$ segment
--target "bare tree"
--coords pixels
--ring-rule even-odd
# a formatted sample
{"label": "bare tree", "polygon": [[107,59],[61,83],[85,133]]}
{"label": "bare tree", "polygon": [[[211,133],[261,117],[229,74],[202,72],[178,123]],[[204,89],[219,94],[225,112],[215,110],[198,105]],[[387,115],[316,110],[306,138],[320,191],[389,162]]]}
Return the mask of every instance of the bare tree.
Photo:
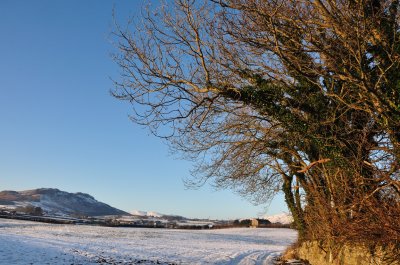
{"label": "bare tree", "polygon": [[345,225],[364,222],[375,213],[383,214],[384,209],[391,209],[393,215],[381,220],[370,220],[371,227],[387,227],[380,230],[379,238],[398,239],[400,232],[398,223],[392,221],[400,215],[399,151],[400,147],[400,74],[398,1],[294,1],[220,0],[208,1],[178,0],[172,5],[144,11],[143,20],[125,30],[117,26],[116,31],[120,52],[115,58],[122,70],[122,77],[113,91],[114,97],[131,102],[134,106],[133,121],[148,126],[155,135],[168,139],[173,147],[197,162],[192,181],[198,185],[211,178],[220,187],[234,188],[256,202],[262,203],[270,199],[281,189],[284,193],[287,204],[303,237],[345,239],[363,233],[354,233],[356,226],[351,226],[353,230],[339,229]]}

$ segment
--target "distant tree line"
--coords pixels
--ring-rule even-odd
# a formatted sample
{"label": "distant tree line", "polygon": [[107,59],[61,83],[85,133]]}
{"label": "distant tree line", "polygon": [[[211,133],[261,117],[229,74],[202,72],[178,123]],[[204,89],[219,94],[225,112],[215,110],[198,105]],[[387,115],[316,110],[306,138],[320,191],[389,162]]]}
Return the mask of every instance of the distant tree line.
{"label": "distant tree line", "polygon": [[292,228],[292,224],[284,224],[277,222],[279,223],[271,223],[269,220],[265,219],[244,219],[240,220],[234,220],[231,226],[234,227],[249,227],[268,228]]}

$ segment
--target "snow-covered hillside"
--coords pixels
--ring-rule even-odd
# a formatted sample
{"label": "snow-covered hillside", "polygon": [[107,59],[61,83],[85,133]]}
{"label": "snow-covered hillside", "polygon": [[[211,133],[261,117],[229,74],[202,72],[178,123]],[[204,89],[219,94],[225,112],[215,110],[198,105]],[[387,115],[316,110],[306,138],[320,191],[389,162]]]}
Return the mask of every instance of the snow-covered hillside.
{"label": "snow-covered hillside", "polygon": [[146,211],[135,210],[130,213],[130,214],[136,216],[143,216],[152,217],[156,217],[160,218],[160,217],[164,216],[164,215],[157,212],[151,211],[148,212]]}
{"label": "snow-covered hillside", "polygon": [[270,215],[266,215],[262,218],[268,220],[272,223],[290,224],[293,222],[293,218],[291,214],[287,213],[279,213],[281,214]]}
{"label": "snow-covered hillside", "polygon": [[53,225],[23,221],[0,219],[0,264],[11,264],[18,265],[33,264],[37,265],[48,264],[68,265],[73,264],[91,265],[100,264],[181,264],[200,265],[204,264],[233,265],[239,264],[246,265],[259,264],[272,265],[275,257],[284,251],[286,247],[293,243],[297,237],[297,232],[290,229],[273,229],[269,228],[261,229],[242,228],[210,230],[181,230],[134,228],[121,228],[90,226],[64,225]]}
{"label": "snow-covered hillside", "polygon": [[79,192],[77,193],[71,193],[54,189],[49,189],[43,188],[41,189],[28,190],[19,192],[15,191],[4,191],[0,192],[0,208],[13,209],[20,207],[25,207],[29,205],[36,207],[40,207],[45,213],[55,215],[69,215],[73,214],[78,215],[94,216],[109,215],[117,215],[128,214],[125,212],[98,201],[93,197],[91,195]]}

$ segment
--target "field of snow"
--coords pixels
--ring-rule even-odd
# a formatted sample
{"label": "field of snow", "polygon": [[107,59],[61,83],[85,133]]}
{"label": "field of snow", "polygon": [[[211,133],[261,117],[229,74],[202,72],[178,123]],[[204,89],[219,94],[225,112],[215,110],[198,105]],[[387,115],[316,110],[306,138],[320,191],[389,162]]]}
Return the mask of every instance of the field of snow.
{"label": "field of snow", "polygon": [[271,260],[297,239],[297,232],[289,229],[257,229],[243,228],[212,230],[181,230],[130,228],[118,228],[74,225],[59,225],[4,219],[0,219],[0,264],[41,264],[81,265],[102,264],[239,264],[273,264]]}

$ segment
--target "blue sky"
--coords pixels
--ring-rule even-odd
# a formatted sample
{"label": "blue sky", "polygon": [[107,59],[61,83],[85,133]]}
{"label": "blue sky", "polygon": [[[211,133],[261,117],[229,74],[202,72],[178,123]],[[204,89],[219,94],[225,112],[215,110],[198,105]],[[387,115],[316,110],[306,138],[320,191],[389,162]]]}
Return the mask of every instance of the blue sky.
{"label": "blue sky", "polygon": [[[256,216],[265,211],[265,205],[254,206],[231,191],[216,191],[208,184],[198,190],[186,190],[182,180],[188,177],[192,164],[171,155],[165,143],[149,134],[146,129],[130,122],[128,115],[131,111],[130,106],[111,97],[109,92],[113,85],[110,78],[118,79],[118,68],[110,57],[115,50],[110,40],[112,28],[112,11],[114,6],[118,20],[124,21],[129,15],[138,15],[143,1],[99,1],[95,0],[35,1],[1,0],[0,8],[0,190],[22,190],[43,187],[59,188],[64,191],[89,193],[99,200],[126,211],[137,210],[156,211],[168,214],[177,214],[189,217],[234,218]],[[269,214],[286,211],[282,197],[278,197],[267,210]]]}

